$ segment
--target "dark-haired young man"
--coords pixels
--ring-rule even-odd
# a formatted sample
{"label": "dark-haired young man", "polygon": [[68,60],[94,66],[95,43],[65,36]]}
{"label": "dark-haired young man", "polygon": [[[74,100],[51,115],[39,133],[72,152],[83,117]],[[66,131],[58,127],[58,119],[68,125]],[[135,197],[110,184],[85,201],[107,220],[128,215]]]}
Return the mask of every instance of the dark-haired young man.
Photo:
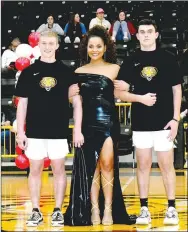
{"label": "dark-haired young man", "polygon": [[[150,173],[152,162],[152,147],[156,151],[159,165],[161,171],[168,200],[168,206],[163,224],[178,224],[179,220],[175,205],[175,187],[176,177],[173,162],[173,141],[176,136],[178,128],[178,124],[180,117],[180,109],[182,94],[181,86],[182,80],[180,73],[178,64],[174,56],[163,50],[156,48],[156,41],[158,37],[157,27],[154,21],[145,19],[139,22],[137,37],[140,43],[140,50],[124,61],[119,73],[119,81],[115,81],[115,86],[118,97],[122,100],[132,102],[132,119],[133,141],[136,150],[137,160],[137,176],[141,207],[141,212],[137,220],[136,224],[149,224],[151,221],[150,213],[148,209],[148,203],[149,181]],[[132,93],[128,92],[131,84]]]}

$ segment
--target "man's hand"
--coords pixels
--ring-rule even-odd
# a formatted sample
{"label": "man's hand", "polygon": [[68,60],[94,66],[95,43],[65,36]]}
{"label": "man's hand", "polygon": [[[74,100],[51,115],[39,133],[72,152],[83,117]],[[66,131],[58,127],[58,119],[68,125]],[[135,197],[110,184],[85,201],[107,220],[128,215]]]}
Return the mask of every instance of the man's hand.
{"label": "man's hand", "polygon": [[80,88],[79,90],[78,84],[74,84],[70,86],[69,89],[69,93],[68,94],[69,98],[70,98],[74,96],[79,94]]}
{"label": "man's hand", "polygon": [[141,96],[141,101],[140,102],[145,105],[149,106],[153,106],[156,102],[157,98],[155,93],[148,93],[146,94]]}
{"label": "man's hand", "polygon": [[176,137],[178,129],[178,124],[179,126],[178,122],[174,121],[176,120],[172,120],[167,123],[167,124],[164,128],[165,130],[169,128],[170,126],[170,131],[167,137],[170,141],[174,141],[174,140]]}
{"label": "man's hand", "polygon": [[123,91],[129,91],[129,89],[130,85],[125,82],[126,81],[120,80],[114,80],[114,85],[115,89]]}
{"label": "man's hand", "polygon": [[84,138],[83,134],[79,131],[75,129],[73,131],[74,135],[73,136],[73,143],[75,147],[81,147],[84,143]]}
{"label": "man's hand", "polygon": [[18,146],[21,148],[19,149],[25,150],[27,148],[28,144],[28,140],[25,134],[17,134],[16,140],[18,144]]}

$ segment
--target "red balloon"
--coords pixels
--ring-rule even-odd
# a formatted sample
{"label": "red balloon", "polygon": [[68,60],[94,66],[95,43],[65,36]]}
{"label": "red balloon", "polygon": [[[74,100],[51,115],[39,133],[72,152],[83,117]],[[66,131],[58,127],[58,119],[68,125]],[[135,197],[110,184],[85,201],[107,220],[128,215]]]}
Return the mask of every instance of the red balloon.
{"label": "red balloon", "polygon": [[50,166],[51,162],[51,160],[47,157],[45,157],[44,160],[44,168],[48,168]]}
{"label": "red balloon", "polygon": [[16,157],[15,162],[16,166],[20,169],[25,169],[29,167],[29,161],[25,154],[20,154]]}
{"label": "red balloon", "polygon": [[30,60],[27,58],[25,57],[21,57],[17,59],[15,63],[15,66],[17,70],[22,71],[27,67],[30,65]]}
{"label": "red balloon", "polygon": [[29,35],[28,40],[28,41],[31,47],[34,47],[38,45],[40,34],[39,32],[33,32]]}
{"label": "red balloon", "polygon": [[16,146],[16,154],[20,155],[21,153],[22,155],[22,149],[18,146]]}

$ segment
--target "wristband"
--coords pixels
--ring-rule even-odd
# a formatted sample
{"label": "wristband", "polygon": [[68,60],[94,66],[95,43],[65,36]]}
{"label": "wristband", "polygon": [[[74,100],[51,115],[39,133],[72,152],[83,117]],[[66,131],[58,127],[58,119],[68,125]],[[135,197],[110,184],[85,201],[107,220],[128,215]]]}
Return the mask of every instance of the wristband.
{"label": "wristband", "polygon": [[174,117],[172,120],[176,121],[178,123],[180,122],[176,119]]}

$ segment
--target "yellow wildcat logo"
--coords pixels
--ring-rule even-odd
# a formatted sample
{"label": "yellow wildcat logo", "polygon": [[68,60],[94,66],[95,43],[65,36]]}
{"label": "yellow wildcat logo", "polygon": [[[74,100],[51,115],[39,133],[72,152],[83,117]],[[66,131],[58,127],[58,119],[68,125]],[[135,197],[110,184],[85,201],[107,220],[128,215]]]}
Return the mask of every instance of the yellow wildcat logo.
{"label": "yellow wildcat logo", "polygon": [[47,89],[45,90],[50,91],[52,87],[53,88],[57,83],[57,80],[55,78],[49,77],[43,77],[41,81],[40,80],[40,85],[41,87]]}
{"label": "yellow wildcat logo", "polygon": [[141,72],[141,76],[149,81],[151,81],[153,77],[155,77],[156,76],[158,72],[157,68],[150,66],[146,67],[144,67]]}

